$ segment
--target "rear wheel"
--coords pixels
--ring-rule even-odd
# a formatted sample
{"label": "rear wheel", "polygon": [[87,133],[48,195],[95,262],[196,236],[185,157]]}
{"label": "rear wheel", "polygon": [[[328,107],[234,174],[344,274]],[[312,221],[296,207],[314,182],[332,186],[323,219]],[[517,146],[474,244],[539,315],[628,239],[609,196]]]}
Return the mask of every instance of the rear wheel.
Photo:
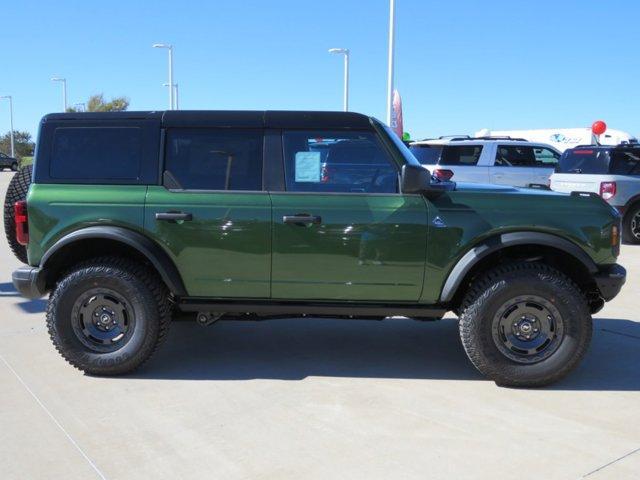
{"label": "rear wheel", "polygon": [[26,246],[19,244],[16,239],[16,234],[14,214],[14,204],[18,201],[25,200],[32,178],[32,166],[30,165],[19,170],[12,178],[7,189],[4,206],[4,225],[6,238],[9,245],[16,258],[22,262],[27,264],[27,251]]}
{"label": "rear wheel", "polygon": [[169,325],[171,316],[168,292],[155,273],[138,263],[115,257],[107,257],[89,261],[74,268],[59,282],[51,296],[47,310],[47,324],[50,336],[56,348],[69,364],[89,374],[100,375],[118,375],[133,371],[149,359],[165,336]]}
{"label": "rear wheel", "polygon": [[633,244],[640,244],[640,204],[635,204],[628,209],[623,219],[623,239],[626,243]]}
{"label": "rear wheel", "polygon": [[577,286],[562,273],[546,265],[530,263],[519,263],[497,267],[483,276],[473,284],[463,303],[460,319],[460,332],[463,345],[471,361],[479,371],[500,385],[519,387],[537,387],[550,384],[562,378],[576,367],[586,352],[592,335],[592,321],[586,299]]}

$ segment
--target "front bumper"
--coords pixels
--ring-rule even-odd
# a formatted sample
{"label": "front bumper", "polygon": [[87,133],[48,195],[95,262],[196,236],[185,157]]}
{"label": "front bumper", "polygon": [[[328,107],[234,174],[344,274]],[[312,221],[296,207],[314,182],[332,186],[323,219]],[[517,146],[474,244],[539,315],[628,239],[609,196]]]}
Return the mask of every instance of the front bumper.
{"label": "front bumper", "polygon": [[44,275],[41,274],[41,270],[36,267],[20,267],[12,273],[12,281],[15,289],[23,296],[30,299],[35,299],[44,296],[46,292]]}
{"label": "front bumper", "polygon": [[625,283],[626,281],[626,272],[625,268],[618,264],[614,264],[603,268],[594,276],[595,281],[602,297],[605,301],[609,301],[616,297]]}

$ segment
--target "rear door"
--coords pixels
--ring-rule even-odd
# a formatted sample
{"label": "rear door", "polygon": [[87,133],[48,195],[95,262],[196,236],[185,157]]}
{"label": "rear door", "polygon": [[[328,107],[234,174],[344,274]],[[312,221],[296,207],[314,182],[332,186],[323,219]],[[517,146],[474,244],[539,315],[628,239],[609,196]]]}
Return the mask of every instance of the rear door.
{"label": "rear door", "polygon": [[448,144],[443,147],[440,159],[437,168],[454,171],[453,181],[480,183],[489,183],[489,167],[480,163],[484,147],[483,145],[462,145]]}
{"label": "rear door", "polygon": [[535,159],[535,172],[531,183],[535,183],[544,186],[548,186],[551,175],[554,173],[558,165],[561,154],[554,149],[541,146],[534,146],[533,150]]}
{"label": "rear door", "polygon": [[197,297],[233,297],[266,298],[270,296],[271,244],[271,206],[269,194],[262,189],[263,152],[264,134],[262,129],[254,128],[168,128],[165,133],[163,178],[161,185],[149,186],[145,210],[145,228],[173,259],[182,277],[189,295]]}
{"label": "rear door", "polygon": [[[284,130],[283,137],[285,188],[282,192],[271,191],[273,210],[273,243],[272,298],[277,299],[390,302],[417,302],[422,289],[427,243],[427,205],[423,196],[399,194],[399,168],[373,131],[335,130]],[[342,164],[334,170],[323,171],[324,164],[329,166]],[[327,152],[321,153],[318,144]]]}

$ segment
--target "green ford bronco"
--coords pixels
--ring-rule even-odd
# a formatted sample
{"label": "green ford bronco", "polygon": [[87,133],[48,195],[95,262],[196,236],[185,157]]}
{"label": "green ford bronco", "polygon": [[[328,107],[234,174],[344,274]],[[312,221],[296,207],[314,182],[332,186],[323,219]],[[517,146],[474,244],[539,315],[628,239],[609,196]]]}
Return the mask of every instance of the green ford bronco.
{"label": "green ford bronco", "polygon": [[189,312],[204,326],[221,319],[249,320],[310,316],[381,319],[398,316],[437,321],[450,310],[459,316],[461,343],[479,371],[502,386],[540,386],[556,381],[576,367],[588,348],[592,332],[591,315],[618,294],[627,272],[616,263],[620,241],[620,216],[594,193],[567,194],[493,186],[453,184],[432,178],[388,127],[373,118],[354,113],[312,112],[169,111],[46,115],[41,122],[33,172],[25,198],[14,201],[12,241],[24,249],[29,263],[12,274],[16,290],[32,299],[50,292],[46,322],[54,345],[70,364],[94,376],[129,373],[150,357],[165,336],[174,311]]}

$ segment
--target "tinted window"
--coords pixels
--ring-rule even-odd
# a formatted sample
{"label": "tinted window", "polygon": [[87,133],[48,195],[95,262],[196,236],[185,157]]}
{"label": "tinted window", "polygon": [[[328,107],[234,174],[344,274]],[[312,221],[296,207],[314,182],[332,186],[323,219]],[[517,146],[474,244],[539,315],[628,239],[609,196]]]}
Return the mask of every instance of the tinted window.
{"label": "tinted window", "polygon": [[102,127],[64,128],[55,129],[49,175],[55,179],[66,179],[70,180],[89,179],[93,181],[108,180],[135,180],[139,178],[142,155],[142,132],[140,128],[134,127]]}
{"label": "tinted window", "polygon": [[640,149],[635,149],[633,150],[614,150],[611,152],[610,173],[620,175],[640,175]]}
{"label": "tinted window", "polygon": [[262,190],[262,154],[263,136],[262,131],[254,130],[214,129],[174,129],[167,132],[165,168],[179,183],[182,188],[204,190]]}
{"label": "tinted window", "polygon": [[607,150],[597,149],[583,149],[566,150],[561,157],[558,169],[558,172],[563,173],[607,174],[609,167],[609,156]]}
{"label": "tinted window", "polygon": [[397,169],[384,148],[373,133],[367,132],[337,131],[288,131],[283,134],[284,146],[286,183],[288,191],[329,192],[369,192],[396,193],[398,188],[398,178]]}
{"label": "tinted window", "polygon": [[498,145],[495,164],[497,166],[528,167],[536,166],[535,155],[534,157],[533,147],[529,146],[518,146],[512,145],[510,146]]}
{"label": "tinted window", "polygon": [[439,164],[442,165],[451,165],[449,166],[460,165],[462,166],[467,165],[472,166],[477,164],[482,152],[482,146],[454,146],[446,145],[443,149]]}
{"label": "tinted window", "polygon": [[442,151],[442,145],[413,145],[409,148],[411,152],[420,163],[424,165],[434,165],[439,162]]}
{"label": "tinted window", "polygon": [[558,163],[560,156],[558,153],[550,149],[542,147],[535,147],[534,151],[536,166],[541,167],[555,168]]}

